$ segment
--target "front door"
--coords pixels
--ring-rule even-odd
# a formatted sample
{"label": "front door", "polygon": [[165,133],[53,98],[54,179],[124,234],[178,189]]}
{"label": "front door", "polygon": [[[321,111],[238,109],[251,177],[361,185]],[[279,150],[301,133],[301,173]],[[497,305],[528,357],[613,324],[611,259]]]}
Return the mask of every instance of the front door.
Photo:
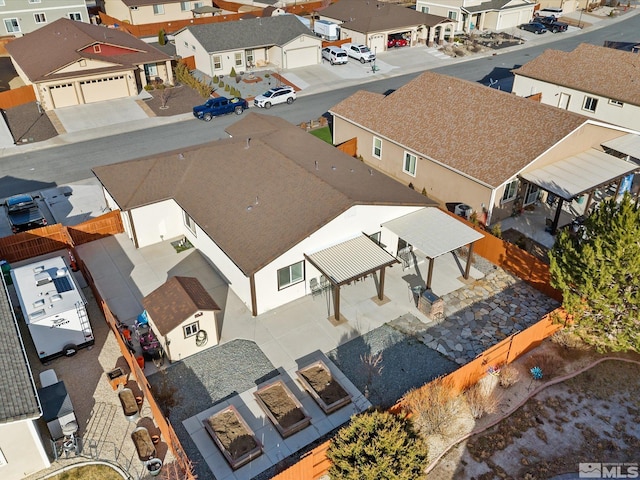
{"label": "front door", "polygon": [[561,93],[560,96],[559,101],[558,108],[564,109],[568,109],[570,99],[570,95],[565,93]]}
{"label": "front door", "polygon": [[524,205],[528,205],[533,203],[536,202],[539,196],[539,187],[536,185],[528,183],[527,187],[527,191],[526,192]]}

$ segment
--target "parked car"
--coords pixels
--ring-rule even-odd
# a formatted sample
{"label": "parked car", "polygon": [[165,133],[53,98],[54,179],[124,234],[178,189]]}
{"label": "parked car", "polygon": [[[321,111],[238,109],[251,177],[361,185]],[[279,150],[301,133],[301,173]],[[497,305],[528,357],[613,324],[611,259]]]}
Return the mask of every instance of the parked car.
{"label": "parked car", "polygon": [[388,36],[387,48],[402,47],[408,46],[408,42],[404,37],[400,36]]}
{"label": "parked car", "polygon": [[547,29],[553,33],[555,33],[567,31],[568,27],[568,23],[560,22],[553,16],[541,16],[535,18],[535,22],[543,23]]}
{"label": "parked car", "polygon": [[322,48],[322,58],[329,61],[333,65],[340,64],[344,64],[348,63],[348,57],[347,53],[344,49],[333,46]]}
{"label": "parked car", "polygon": [[36,228],[42,227],[47,225],[47,221],[41,211],[38,205],[32,196],[27,194],[20,194],[8,198],[5,203],[8,219],[12,229],[13,233],[16,233]]}
{"label": "parked car", "polygon": [[234,112],[238,115],[242,114],[244,110],[249,108],[247,101],[241,98],[234,97],[230,99],[225,97],[210,98],[205,104],[199,106],[193,107],[193,115],[197,118],[208,122],[214,117]]}
{"label": "parked car", "polygon": [[361,63],[370,62],[374,61],[376,57],[374,53],[366,46],[361,44],[350,43],[346,43],[341,46],[347,53],[349,57],[353,58],[360,61]]}
{"label": "parked car", "polygon": [[289,86],[282,86],[273,88],[258,96],[254,100],[254,106],[268,109],[273,105],[283,103],[292,104],[296,97],[296,93],[293,87]]}
{"label": "parked car", "polygon": [[545,25],[541,23],[537,22],[529,22],[531,23],[527,23],[519,25],[519,29],[531,32],[535,34],[543,34],[547,32],[547,29]]}

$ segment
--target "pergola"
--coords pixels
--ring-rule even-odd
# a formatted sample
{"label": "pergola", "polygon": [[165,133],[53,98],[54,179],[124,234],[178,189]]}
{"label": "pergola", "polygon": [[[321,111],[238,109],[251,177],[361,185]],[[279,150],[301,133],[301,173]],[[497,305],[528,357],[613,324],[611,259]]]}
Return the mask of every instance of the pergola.
{"label": "pergola", "polygon": [[382,225],[425,254],[429,261],[428,274],[426,282],[426,289],[430,291],[432,282],[434,259],[464,246],[469,245],[469,250],[464,274],[464,278],[468,280],[471,263],[470,261],[474,242],[484,237],[482,234],[436,207],[427,207],[382,224]]}
{"label": "pergola", "polygon": [[604,147],[616,151],[640,161],[640,135],[634,134],[627,134],[606,142],[601,145]]}
{"label": "pergola", "polygon": [[334,306],[334,317],[336,322],[340,321],[340,287],[380,270],[377,298],[382,301],[384,296],[385,268],[399,262],[395,257],[383,249],[374,241],[364,234],[362,235],[311,254],[305,254],[305,259],[325,276],[332,286]]}
{"label": "pergola", "polygon": [[638,169],[638,165],[618,158],[596,149],[589,150],[539,168],[520,174],[521,178],[558,197],[559,199],[554,218],[551,227],[551,234],[555,233],[557,229],[563,202],[569,202],[586,193],[590,193],[585,208],[585,213],[590,205],[594,191],[617,180],[619,192],[622,178]]}

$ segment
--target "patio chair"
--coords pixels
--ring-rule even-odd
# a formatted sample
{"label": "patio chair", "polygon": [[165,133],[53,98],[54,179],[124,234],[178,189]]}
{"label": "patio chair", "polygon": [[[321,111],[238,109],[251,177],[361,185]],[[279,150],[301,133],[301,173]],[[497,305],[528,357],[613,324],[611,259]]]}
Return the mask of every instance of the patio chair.
{"label": "patio chair", "polygon": [[331,285],[326,276],[322,275],[320,277],[320,286],[322,290],[324,290],[329,289]]}
{"label": "patio chair", "polygon": [[312,296],[314,297],[319,294],[322,294],[323,290],[320,285],[317,278],[311,278],[309,284],[311,291]]}

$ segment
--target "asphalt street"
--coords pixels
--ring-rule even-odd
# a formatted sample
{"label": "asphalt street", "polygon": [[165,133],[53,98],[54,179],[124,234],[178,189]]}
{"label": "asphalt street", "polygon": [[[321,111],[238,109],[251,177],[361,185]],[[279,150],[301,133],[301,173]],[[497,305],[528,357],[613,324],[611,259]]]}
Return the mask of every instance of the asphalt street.
{"label": "asphalt street", "polygon": [[[91,169],[96,166],[132,159],[204,143],[226,137],[225,128],[239,119],[235,115],[218,118],[213,122],[203,122],[192,119],[85,141],[0,157],[0,191],[4,196],[33,191],[77,181],[93,177]],[[498,79],[510,76],[510,70],[531,60],[548,48],[571,51],[580,43],[603,45],[605,40],[628,41],[640,41],[640,15],[635,15],[608,26],[565,37],[555,34],[553,42],[529,47],[525,45],[514,50],[431,69],[435,72],[489,85],[489,79]],[[421,73],[415,72],[363,84],[352,85],[312,95],[301,96],[292,106],[270,110],[268,114],[279,116],[294,124],[317,118],[337,103],[361,88],[380,93],[398,88]]]}

